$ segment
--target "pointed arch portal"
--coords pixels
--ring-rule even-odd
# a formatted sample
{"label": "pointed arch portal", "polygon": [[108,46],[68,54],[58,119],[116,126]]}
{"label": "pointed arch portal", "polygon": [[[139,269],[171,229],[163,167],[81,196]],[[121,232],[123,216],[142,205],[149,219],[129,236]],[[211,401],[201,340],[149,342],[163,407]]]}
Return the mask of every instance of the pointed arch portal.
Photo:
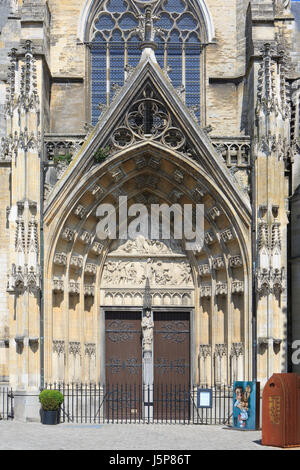
{"label": "pointed arch portal", "polygon": [[[250,207],[195,119],[160,68],[152,54],[145,51],[139,64],[115,96],[111,106],[103,111],[99,120],[61,179],[49,195],[45,211],[46,263],[46,342],[48,349],[46,369],[49,380],[82,381],[98,381],[114,374],[137,371],[144,383],[153,383],[159,371],[165,372],[158,379],[175,380],[171,374],[185,372],[187,387],[198,382],[202,385],[228,383],[237,378],[248,378],[251,368],[250,284],[251,280],[250,234]],[[103,241],[97,238],[97,207],[103,203],[118,206],[119,196],[127,196],[128,206],[139,203],[148,206],[152,204],[204,204],[204,244],[202,250],[185,252],[183,246],[174,241],[149,240],[145,237],[119,242]],[[126,361],[107,348],[109,337],[120,338],[120,352],[126,358],[123,333],[130,330],[142,356],[132,358],[129,347]],[[149,357],[141,334],[142,324],[137,328],[147,308],[151,308],[154,333],[152,341],[154,354]],[[183,352],[179,342],[173,351],[172,344],[161,350],[163,334],[169,327],[173,339],[185,333],[187,349]],[[117,335],[116,325],[122,326],[126,312],[128,321],[132,317],[133,327],[120,328]],[[61,343],[65,343],[65,355],[61,354]],[[96,161],[95,155],[103,156]]]}

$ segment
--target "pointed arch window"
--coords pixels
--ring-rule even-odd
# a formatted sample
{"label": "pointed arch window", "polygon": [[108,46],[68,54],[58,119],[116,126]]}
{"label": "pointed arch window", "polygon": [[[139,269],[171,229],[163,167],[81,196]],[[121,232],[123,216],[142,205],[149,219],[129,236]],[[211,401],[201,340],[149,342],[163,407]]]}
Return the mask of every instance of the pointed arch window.
{"label": "pointed arch window", "polygon": [[[141,40],[140,19],[144,12],[143,4],[149,5],[149,2],[130,0],[104,0],[94,17],[90,30],[91,72],[91,116],[93,126],[98,121],[100,114],[99,104],[110,105],[114,92],[115,86],[122,86],[127,76],[128,67],[136,67],[140,59],[141,53],[139,46]],[[201,23],[193,6],[193,2],[185,0],[159,0],[153,10],[154,24],[156,31],[155,40],[157,44],[156,58],[161,68],[167,69],[174,88],[181,87],[183,97],[187,105],[193,108],[198,120],[200,116],[200,85],[201,81],[200,70],[201,39],[202,35]]]}

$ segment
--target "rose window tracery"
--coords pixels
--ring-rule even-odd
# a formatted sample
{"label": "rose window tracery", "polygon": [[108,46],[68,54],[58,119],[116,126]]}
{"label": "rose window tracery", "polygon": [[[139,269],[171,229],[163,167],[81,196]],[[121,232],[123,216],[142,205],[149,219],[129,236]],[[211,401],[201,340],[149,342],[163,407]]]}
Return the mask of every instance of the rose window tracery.
{"label": "rose window tracery", "polygon": [[184,152],[186,149],[186,140],[182,132],[176,125],[165,105],[155,96],[150,86],[146,86],[138,98],[129,108],[125,115],[123,123],[113,132],[111,140],[112,148],[121,149],[130,145],[137,141],[148,139],[161,141],[166,146],[174,150],[179,150]]}

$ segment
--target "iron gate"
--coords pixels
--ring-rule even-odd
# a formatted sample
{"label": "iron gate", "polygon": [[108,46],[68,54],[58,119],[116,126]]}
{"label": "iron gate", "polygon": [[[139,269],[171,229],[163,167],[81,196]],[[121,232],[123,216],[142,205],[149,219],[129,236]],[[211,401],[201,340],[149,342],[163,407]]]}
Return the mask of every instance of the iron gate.
{"label": "iron gate", "polygon": [[[46,384],[45,388],[59,390],[64,396],[64,401],[61,409],[60,418],[61,422],[86,423],[100,424],[105,423],[150,423],[211,424],[231,424],[233,407],[232,386],[212,387],[213,397],[212,408],[197,409],[197,388],[191,390],[181,385],[146,386],[134,384],[109,384],[105,385],[97,384],[55,384]],[[155,410],[152,416],[150,410],[151,406]]]}
{"label": "iron gate", "polygon": [[14,397],[12,389],[8,387],[0,387],[0,420],[6,420],[13,419],[14,417]]}

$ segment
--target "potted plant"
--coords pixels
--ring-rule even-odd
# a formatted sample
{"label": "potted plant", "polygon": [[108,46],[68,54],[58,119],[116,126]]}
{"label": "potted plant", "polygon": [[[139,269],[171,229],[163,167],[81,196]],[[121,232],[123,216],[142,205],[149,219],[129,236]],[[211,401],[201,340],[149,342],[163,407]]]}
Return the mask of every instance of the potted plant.
{"label": "potted plant", "polygon": [[64,397],[60,391],[56,390],[43,390],[39,396],[39,400],[41,404],[41,420],[42,424],[54,425],[59,423],[60,405],[63,403]]}

